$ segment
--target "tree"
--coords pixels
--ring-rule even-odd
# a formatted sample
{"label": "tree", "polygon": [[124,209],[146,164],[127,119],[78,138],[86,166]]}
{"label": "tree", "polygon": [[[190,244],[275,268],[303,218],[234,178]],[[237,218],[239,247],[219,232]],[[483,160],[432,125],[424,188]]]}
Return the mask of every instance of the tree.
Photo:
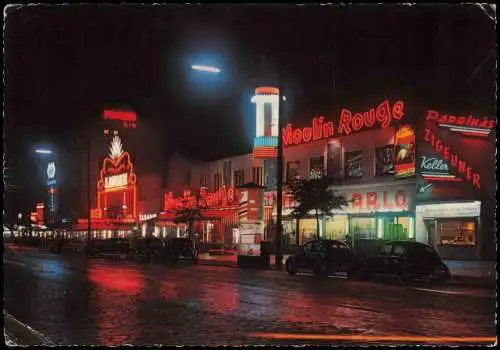
{"label": "tree", "polygon": [[307,179],[296,179],[292,181],[289,186],[295,200],[296,204],[292,212],[292,216],[298,220],[307,216],[312,210],[316,218],[317,226],[316,236],[319,237],[320,218],[333,217],[332,209],[341,209],[349,204],[345,196],[336,193],[330,188],[334,181],[331,177],[320,175]]}
{"label": "tree", "polygon": [[179,206],[175,213],[174,223],[178,224],[181,223],[187,224],[188,228],[188,236],[192,239],[192,232],[194,223],[198,221],[204,220],[203,216],[202,216],[198,198],[194,197],[185,197],[179,200]]}

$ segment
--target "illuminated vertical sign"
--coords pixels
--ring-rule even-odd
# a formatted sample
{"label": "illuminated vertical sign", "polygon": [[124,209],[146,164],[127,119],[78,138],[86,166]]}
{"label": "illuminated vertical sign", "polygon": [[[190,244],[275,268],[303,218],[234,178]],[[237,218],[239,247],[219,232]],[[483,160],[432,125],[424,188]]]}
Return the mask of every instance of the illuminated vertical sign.
{"label": "illuminated vertical sign", "polygon": [[413,128],[408,125],[400,127],[396,132],[394,148],[395,147],[394,155],[395,153],[394,165],[395,177],[407,177],[415,175],[415,134]]}
{"label": "illuminated vertical sign", "polygon": [[256,135],[254,142],[253,154],[254,158],[259,158],[264,159],[277,157],[278,137],[279,133],[278,126],[278,120],[279,116],[278,112],[279,104],[279,89],[272,87],[258,87],[255,91],[255,95],[251,101],[256,104]]}

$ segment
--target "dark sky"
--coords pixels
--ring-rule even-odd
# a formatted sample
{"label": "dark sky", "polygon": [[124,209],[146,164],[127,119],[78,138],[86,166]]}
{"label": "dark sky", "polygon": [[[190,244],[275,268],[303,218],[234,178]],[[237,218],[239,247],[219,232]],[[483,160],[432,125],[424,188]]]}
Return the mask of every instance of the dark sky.
{"label": "dark sky", "polygon": [[[79,129],[94,118],[99,118],[104,108],[126,106],[133,108],[141,121],[159,126],[164,132],[165,158],[176,149],[196,158],[208,159],[246,151],[253,137],[254,110],[249,100],[254,86],[276,82],[278,68],[282,73],[287,101],[287,118],[297,123],[306,122],[319,113],[333,119],[342,107],[362,109],[385,98],[412,98],[447,110],[467,109],[480,114],[494,114],[495,90],[496,33],[492,22],[477,6],[376,6],[372,5],[346,6],[186,6],[148,6],[60,5],[14,7],[7,10],[5,33],[5,83],[6,153],[11,179],[16,186],[23,186],[25,167],[17,161],[29,153],[35,144],[49,143],[64,148]],[[195,76],[188,66],[199,62],[213,63],[223,70],[218,76]]]}

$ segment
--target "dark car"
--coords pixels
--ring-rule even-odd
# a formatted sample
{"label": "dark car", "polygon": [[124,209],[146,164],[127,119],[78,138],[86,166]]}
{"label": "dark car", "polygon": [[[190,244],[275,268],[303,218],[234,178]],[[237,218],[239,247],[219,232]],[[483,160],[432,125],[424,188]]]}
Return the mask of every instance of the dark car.
{"label": "dark car", "polygon": [[87,245],[85,249],[88,255],[92,256],[96,256],[114,254],[124,255],[132,253],[132,250],[130,246],[130,241],[127,239],[118,238],[118,239],[93,240]]}
{"label": "dark car", "polygon": [[326,275],[335,273],[339,271],[343,271],[349,274],[353,272],[355,268],[355,262],[354,255],[349,247],[343,242],[336,240],[312,240],[299,247],[297,251],[286,260],[285,267],[287,272],[292,275],[296,273],[300,270],[312,270],[315,274],[322,275]]}
{"label": "dark car", "polygon": [[363,280],[377,275],[398,277],[405,285],[416,279],[428,279],[431,281],[444,281],[450,279],[451,275],[447,266],[444,264],[439,255],[432,247],[422,243],[411,241],[392,241],[381,246],[376,256],[366,259],[361,266],[360,273]]}
{"label": "dark car", "polygon": [[198,249],[195,243],[192,239],[188,238],[172,238],[167,241],[165,248],[165,251],[167,259],[173,261],[183,260],[187,260],[196,261],[198,257]]}

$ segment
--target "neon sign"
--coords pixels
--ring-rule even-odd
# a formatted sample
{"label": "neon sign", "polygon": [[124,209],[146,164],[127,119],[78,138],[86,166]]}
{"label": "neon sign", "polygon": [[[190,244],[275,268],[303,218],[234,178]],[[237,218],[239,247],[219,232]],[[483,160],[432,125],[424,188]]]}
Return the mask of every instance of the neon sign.
{"label": "neon sign", "polygon": [[223,184],[218,191],[212,192],[207,192],[203,186],[200,190],[198,199],[188,191],[184,191],[183,196],[175,198],[171,192],[170,192],[165,195],[165,199],[164,206],[165,210],[181,210],[187,208],[192,208],[197,205],[201,208],[219,208],[236,204],[236,190],[233,188],[226,188]]}
{"label": "neon sign", "polygon": [[463,134],[469,136],[474,136],[487,137],[495,125],[495,121],[485,116],[484,118],[469,116],[470,117],[449,115],[443,114],[442,116],[439,112],[432,110],[428,110],[426,120],[429,121],[435,121],[440,127],[449,129],[451,131]]}
{"label": "neon sign", "polygon": [[406,125],[397,130],[395,138],[395,177],[404,177],[413,176],[415,173],[415,134],[413,130],[410,126]]}
{"label": "neon sign", "polygon": [[448,163],[442,158],[430,155],[422,155],[420,158],[419,172],[425,180],[446,181],[462,181],[462,179],[457,177],[450,172],[450,167]]}
{"label": "neon sign", "polygon": [[[100,173],[100,178],[97,184],[98,189],[97,208],[103,212],[107,212],[108,216],[114,211],[107,209],[112,206],[110,202],[120,201],[119,206],[125,217],[136,218],[136,201],[137,193],[136,176],[130,154],[123,151],[121,140],[119,136],[114,136],[111,143],[109,156],[104,159]],[[114,192],[120,192],[124,194],[120,198],[115,195],[110,194]]]}
{"label": "neon sign", "polygon": [[424,141],[429,144],[438,152],[442,155],[445,161],[449,161],[452,167],[456,169],[459,173],[464,175],[467,181],[469,181],[473,186],[477,188],[481,188],[480,181],[480,174],[473,170],[473,168],[464,160],[460,158],[458,154],[453,152],[450,146],[447,145],[434,134],[431,130],[426,128],[424,131]]}
{"label": "neon sign", "polygon": [[128,183],[128,174],[126,173],[121,173],[123,174],[113,175],[105,178],[104,189],[109,189],[119,187],[123,187],[127,185]]}
{"label": "neon sign", "polygon": [[136,128],[136,126],[137,116],[135,112],[131,111],[108,110],[104,110],[103,117],[107,120],[117,120],[122,121],[125,128]]}
{"label": "neon sign", "polygon": [[402,211],[408,210],[408,195],[405,190],[389,191],[371,191],[363,193],[357,192],[352,193],[350,205],[351,209],[355,209],[362,210],[360,209],[373,210],[389,210],[394,209]]}
{"label": "neon sign", "polygon": [[342,109],[340,116],[338,127],[336,129],[333,121],[326,122],[323,116],[313,118],[311,127],[293,128],[292,124],[288,124],[282,131],[283,146],[287,146],[296,145],[329,138],[336,135],[340,136],[345,135],[371,128],[378,124],[383,128],[387,128],[391,124],[393,120],[400,120],[404,115],[404,103],[401,101],[396,101],[392,107],[387,99],[376,107],[362,113],[359,112],[355,113],[347,109]]}

